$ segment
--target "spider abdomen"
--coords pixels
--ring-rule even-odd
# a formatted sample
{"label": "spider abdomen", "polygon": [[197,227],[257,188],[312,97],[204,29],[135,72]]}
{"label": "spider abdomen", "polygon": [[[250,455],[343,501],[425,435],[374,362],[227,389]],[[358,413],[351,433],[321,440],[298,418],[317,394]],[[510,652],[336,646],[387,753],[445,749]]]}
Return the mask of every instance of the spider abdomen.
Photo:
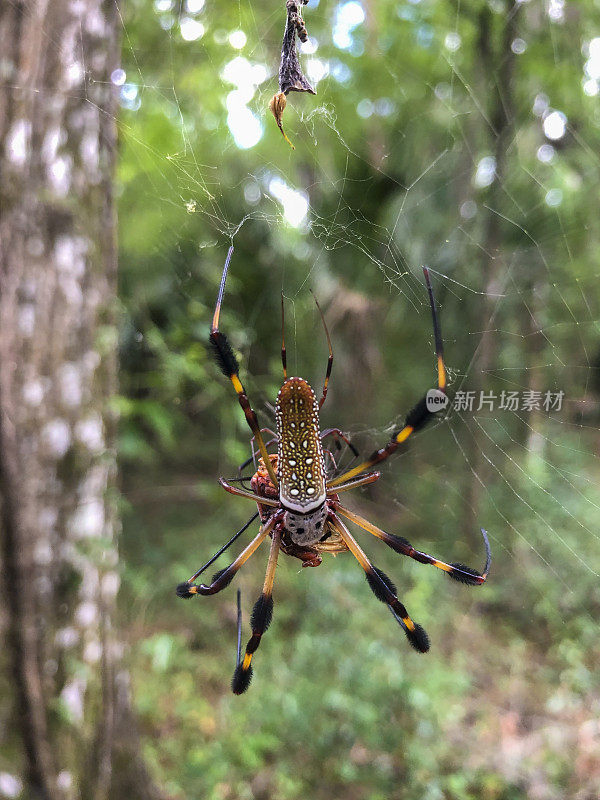
{"label": "spider abdomen", "polygon": [[326,486],[323,451],[319,428],[319,406],[312,388],[304,379],[294,377],[286,380],[280,390],[276,404],[276,414],[278,441],[278,461],[277,466],[280,502],[288,512],[290,534],[296,543],[306,545],[317,541],[322,537],[325,514]]}

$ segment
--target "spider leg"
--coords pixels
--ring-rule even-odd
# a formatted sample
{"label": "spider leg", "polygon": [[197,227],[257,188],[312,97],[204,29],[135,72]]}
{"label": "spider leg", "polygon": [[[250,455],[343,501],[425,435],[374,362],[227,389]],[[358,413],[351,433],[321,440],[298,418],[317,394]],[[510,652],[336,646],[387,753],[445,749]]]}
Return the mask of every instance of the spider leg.
{"label": "spider leg", "polygon": [[241,643],[242,621],[241,596],[241,591],[238,587],[236,598],[237,602],[237,643],[236,666],[239,662],[241,657]]}
{"label": "spider leg", "polygon": [[[336,486],[352,478],[386,459],[396,451],[399,445],[407,440],[411,434],[421,429],[434,418],[435,413],[427,408],[427,396],[424,396],[412,409],[408,414],[401,430],[394,434],[390,441],[382,448],[373,452],[369,458],[331,481],[330,486]],[[446,393],[447,379],[446,370],[443,357],[443,346],[440,328],[438,321],[433,292],[427,268],[423,268],[430,302],[432,316],[437,360],[438,386],[439,391]]]}
{"label": "spider leg", "polygon": [[332,369],[334,357],[330,335],[326,323],[324,315],[318,302],[317,298],[313,294],[313,298],[319,311],[327,340],[329,353],[325,379],[322,391],[322,395],[319,404],[319,410],[321,409],[325,401],[327,395],[328,387]]}
{"label": "spider leg", "polygon": [[380,570],[374,567],[342,521],[335,514],[329,517],[333,526],[363,569],[368,583],[376,598],[387,605],[392,613],[403,629],[408,640],[412,647],[418,651],[423,653],[428,651],[430,646],[428,636],[423,627],[413,621],[402,603],[398,600],[396,587],[388,576]]}
{"label": "spider leg", "polygon": [[330,470],[334,472],[337,470],[337,463],[335,457],[330,449],[324,449],[324,453],[328,458],[330,462],[330,466],[326,469],[326,473],[330,471]]}
{"label": "spider leg", "polygon": [[253,656],[260,644],[262,636],[268,628],[272,618],[273,608],[273,600],[272,593],[275,573],[281,540],[280,530],[275,529],[272,536],[270,552],[262,591],[254,606],[251,618],[252,635],[247,644],[243,660],[239,659],[231,682],[232,690],[235,694],[242,694],[249,686],[252,676],[252,670],[251,663]]}
{"label": "spider leg", "polygon": [[250,404],[248,397],[239,377],[239,367],[236,357],[226,336],[219,329],[219,319],[229,264],[234,249],[232,245],[229,249],[222,276],[209,339],[215,358],[224,375],[229,378],[236,392],[240,404],[244,412],[247,422],[255,437],[266,468],[274,485],[278,486],[277,478],[272,466],[261,434],[257,416]]}
{"label": "spider leg", "polygon": [[223,477],[219,477],[219,484],[228,492],[234,495],[250,499],[262,505],[277,507],[280,505],[278,501],[274,499],[265,497],[230,485]]}
{"label": "spider leg", "polygon": [[[254,447],[255,436],[253,436],[250,441],[251,446],[252,456],[245,460],[238,468],[238,475],[244,469],[251,463],[254,463],[254,466],[256,466],[256,453]],[[277,435],[270,429],[266,428],[262,428],[260,433],[270,433],[273,437],[268,441],[264,443],[267,448],[278,441]]]}
{"label": "spider leg", "polygon": [[380,477],[382,473],[378,472],[371,472],[356,478],[352,479],[345,483],[334,487],[330,489],[331,483],[327,484],[327,489],[330,494],[337,494],[341,492],[356,488],[362,485],[367,485],[376,482]]}
{"label": "spider leg", "polygon": [[491,551],[486,531],[481,529],[486,551],[486,562],[482,574],[462,563],[446,563],[423,552],[417,550],[404,538],[389,534],[353,512],[341,506],[336,504],[336,512],[342,515],[381,540],[395,551],[420,563],[432,565],[442,570],[451,578],[459,582],[474,586],[483,584],[487,578],[491,562]]}
{"label": "spider leg", "polygon": [[248,476],[243,476],[227,478],[227,482],[231,484],[234,483],[240,484],[243,489],[247,491],[251,491],[251,485],[250,488],[246,484],[250,484],[253,477],[253,475],[246,475]]}
{"label": "spider leg", "polygon": [[284,299],[283,290],[281,293],[281,318],[282,336],[281,357],[284,379],[287,379],[287,358],[285,342],[285,322]]}
{"label": "spider leg", "polygon": [[345,435],[340,429],[336,428],[328,428],[319,435],[322,441],[329,436],[334,437],[338,449],[342,449],[339,443],[339,439],[343,440],[350,449],[355,457],[359,457],[359,452],[353,444]]}
{"label": "spider leg", "polygon": [[232,536],[228,542],[224,545],[199,569],[194,573],[188,581],[189,584],[193,581],[209,567],[239,538],[256,519],[259,514],[258,510],[244,525],[239,531]]}
{"label": "spider leg", "polygon": [[272,532],[275,525],[283,515],[283,511],[281,514],[275,513],[261,529],[257,535],[231,564],[214,575],[210,584],[193,584],[192,579],[178,585],[176,591],[178,596],[186,599],[196,595],[210,595],[215,594],[228,586],[237,572],[253,554],[267,536]]}

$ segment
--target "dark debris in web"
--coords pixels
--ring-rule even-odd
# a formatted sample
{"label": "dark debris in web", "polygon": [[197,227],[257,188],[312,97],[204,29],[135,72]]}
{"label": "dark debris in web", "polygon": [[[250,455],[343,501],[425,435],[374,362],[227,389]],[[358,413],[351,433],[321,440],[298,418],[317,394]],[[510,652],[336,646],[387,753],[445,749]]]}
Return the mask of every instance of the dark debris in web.
{"label": "dark debris in web", "polygon": [[314,95],[315,91],[303,73],[300,64],[296,44],[296,35],[302,43],[307,41],[308,37],[306,27],[301,12],[302,6],[307,4],[308,0],[287,0],[286,5],[287,17],[282,46],[279,74],[279,86],[280,92],[273,97],[270,103],[270,108],[275,118],[280,131],[288,143],[293,146],[283,130],[282,121],[283,112],[287,102],[286,97],[290,91],[307,92]]}
{"label": "dark debris in web", "polygon": [[279,90],[286,95],[291,91],[316,93],[312,86],[302,72],[299,61],[296,45],[296,34],[302,43],[308,41],[308,36],[306,28],[301,12],[302,5],[307,4],[308,0],[303,0],[299,3],[294,0],[286,0],[287,18],[282,47],[279,75]]}

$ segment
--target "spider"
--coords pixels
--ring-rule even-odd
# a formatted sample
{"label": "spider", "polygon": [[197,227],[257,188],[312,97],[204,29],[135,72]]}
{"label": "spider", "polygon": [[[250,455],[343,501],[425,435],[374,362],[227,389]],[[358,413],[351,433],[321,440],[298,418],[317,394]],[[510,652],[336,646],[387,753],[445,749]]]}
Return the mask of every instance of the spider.
{"label": "spider", "polygon": [[[317,301],[328,343],[329,355],[323,388],[319,401],[306,379],[288,376],[284,333],[281,351],[284,379],[275,406],[277,430],[273,440],[265,444],[258,420],[239,377],[239,365],[228,340],[219,329],[219,319],[229,265],[233,251],[231,246],[225,263],[212,324],[209,343],[218,364],[233,385],[260,454],[257,470],[250,479],[251,491],[220,478],[219,483],[228,493],[256,502],[258,511],[209,561],[188,580],[177,587],[177,594],[184,598],[200,595],[212,595],[227,587],[243,564],[252,556],[264,540],[270,537],[270,549],[263,588],[251,615],[251,636],[241,659],[238,629],[238,658],[231,684],[234,694],[244,693],[251,682],[253,657],[272,619],[274,577],[280,551],[301,560],[303,566],[319,567],[324,553],[336,554],[349,551],[359,563],[376,598],[387,605],[414,649],[424,654],[430,648],[429,638],[423,627],[415,622],[397,596],[397,590],[390,578],[372,564],[342,519],[346,519],[378,538],[396,552],[422,563],[435,566],[457,581],[470,585],[483,585],[489,573],[491,554],[486,530],[481,529],[486,551],[486,563],[482,573],[460,563],[447,563],[416,549],[405,539],[385,531],[342,505],[339,494],[377,481],[382,473],[369,470],[389,457],[415,432],[423,428],[433,417],[424,396],[407,415],[404,425],[385,446],[357,465],[328,481],[323,440],[329,435],[344,440],[358,456],[358,452],[338,428],[320,432],[319,413],[325,401],[333,363],[333,351],[325,320]],[[230,564],[216,573],[209,584],[194,582],[251,524],[258,516],[261,524],[258,534]],[[441,334],[428,269],[423,268],[431,308],[437,363],[438,391],[445,396],[447,383]],[[266,446],[277,442],[277,454],[269,453]]]}

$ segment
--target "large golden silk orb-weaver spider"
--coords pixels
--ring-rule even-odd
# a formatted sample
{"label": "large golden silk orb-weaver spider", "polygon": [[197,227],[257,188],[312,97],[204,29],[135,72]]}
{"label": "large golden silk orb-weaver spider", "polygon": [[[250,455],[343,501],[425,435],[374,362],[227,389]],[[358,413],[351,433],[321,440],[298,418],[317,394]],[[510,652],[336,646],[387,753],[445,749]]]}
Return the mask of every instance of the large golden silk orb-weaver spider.
{"label": "large golden silk orb-weaver spider", "polygon": [[[422,653],[429,651],[429,638],[423,627],[414,622],[397,596],[397,590],[390,578],[374,566],[348,529],[342,517],[380,539],[396,552],[422,563],[435,566],[457,581],[470,585],[485,583],[492,560],[486,531],[482,529],[487,562],[482,573],[460,563],[447,563],[416,549],[405,539],[386,532],[342,505],[339,495],[345,491],[377,481],[381,473],[368,470],[392,455],[412,434],[425,426],[434,416],[424,396],[407,415],[404,425],[385,446],[357,465],[328,481],[323,441],[328,435],[343,439],[358,456],[353,446],[339,429],[320,430],[319,413],[325,400],[333,362],[333,351],[324,318],[321,314],[329,347],[329,357],[323,389],[319,402],[311,386],[303,378],[287,376],[285,340],[282,335],[282,358],[284,381],[278,395],[275,408],[277,431],[271,443],[277,443],[277,454],[268,452],[256,415],[240,380],[238,362],[226,337],[219,329],[219,319],[229,264],[233,250],[231,246],[224,268],[210,334],[210,346],[222,371],[232,382],[259,452],[258,468],[250,480],[251,491],[220,478],[220,483],[229,493],[254,501],[259,508],[250,521],[199,570],[189,580],[177,586],[177,594],[183,598],[214,594],[227,587],[238,571],[268,536],[271,541],[264,585],[251,615],[252,634],[241,659],[238,630],[238,658],[232,681],[232,691],[239,695],[248,688],[252,675],[252,659],[272,619],[274,578],[279,552],[299,558],[304,566],[320,566],[323,552],[335,554],[350,551],[364,571],[368,584],[378,600],[386,604],[401,627],[413,648]],[[259,532],[231,564],[214,575],[210,584],[198,584],[193,581],[259,517],[261,524]],[[445,394],[447,382],[441,334],[428,270],[423,268],[431,307],[437,361],[438,391]]]}

